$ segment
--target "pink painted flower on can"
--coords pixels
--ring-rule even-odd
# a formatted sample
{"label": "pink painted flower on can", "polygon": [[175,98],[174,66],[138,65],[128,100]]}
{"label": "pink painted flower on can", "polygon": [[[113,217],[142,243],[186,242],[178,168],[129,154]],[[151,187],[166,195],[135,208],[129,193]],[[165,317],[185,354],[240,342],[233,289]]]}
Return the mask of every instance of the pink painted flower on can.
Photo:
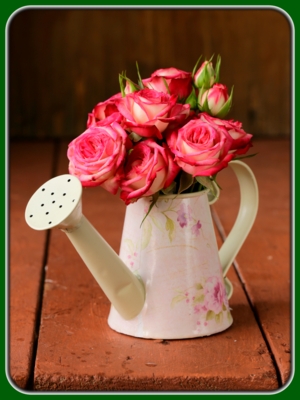
{"label": "pink painted flower on can", "polygon": [[131,143],[124,129],[118,123],[114,122],[109,126],[93,126],[88,129],[69,144],[67,154],[69,161],[69,173],[78,177],[84,187],[95,186],[101,186],[112,194],[116,194],[119,184],[120,175],[125,158],[127,150],[131,147]]}
{"label": "pink painted flower on can", "polygon": [[213,125],[206,121],[199,119],[195,119],[190,121],[177,131],[170,132],[167,137],[167,142],[171,150],[175,156],[175,162],[186,172],[194,176],[212,176],[228,165],[228,163],[235,155],[229,153],[233,140],[224,127]]}
{"label": "pink painted flower on can", "polygon": [[182,202],[177,212],[177,220],[179,223],[180,227],[184,227],[188,225],[188,222],[192,220],[192,210],[190,206],[188,204],[188,206],[184,203]]}
{"label": "pink painted flower on can", "polygon": [[[118,110],[125,117],[124,125],[125,129],[135,133],[140,136],[146,138],[154,137],[155,138],[162,139],[162,133],[167,127],[170,122],[176,120],[177,117],[182,118],[182,110],[188,109],[190,108],[185,106],[176,104],[176,96],[163,93],[148,89],[144,89],[142,90],[133,92],[123,97],[116,99],[115,104]],[[173,108],[176,110],[176,115],[174,115]]]}
{"label": "pink painted flower on can", "polygon": [[150,78],[142,80],[143,84],[148,88],[156,91],[178,96],[178,100],[184,99],[188,97],[192,90],[192,80],[191,73],[187,72],[171,67],[172,68],[159,69],[152,73]]}
{"label": "pink painted flower on can", "polygon": [[161,146],[152,139],[147,139],[136,144],[128,157],[120,185],[121,189],[120,198],[127,204],[137,201],[140,197],[150,196],[162,189],[168,187],[173,181],[179,171],[179,167],[174,162],[172,153],[169,150],[165,144]]}
{"label": "pink painted flower on can", "polygon": [[210,310],[214,311],[216,315],[217,314],[221,312],[223,307],[223,303],[226,302],[226,295],[224,286],[223,282],[221,282],[219,278],[215,276],[212,276],[207,279],[205,283],[204,289],[205,301],[205,307],[209,310]]}
{"label": "pink painted flower on can", "polygon": [[198,236],[199,236],[201,227],[202,227],[202,225],[199,220],[196,222],[197,223],[193,225],[191,231],[193,235]]}
{"label": "pink painted flower on can", "polygon": [[202,310],[201,305],[200,304],[196,304],[194,307],[194,313],[197,314],[201,312]]}
{"label": "pink painted flower on can", "polygon": [[179,210],[177,212],[177,221],[178,221],[181,228],[187,226],[188,223],[186,209],[184,203],[181,203],[180,206]]}
{"label": "pink painted flower on can", "polygon": [[242,123],[237,121],[229,120],[223,120],[216,118],[212,117],[206,113],[201,113],[199,117],[202,121],[208,122],[212,125],[224,127],[232,138],[233,139],[232,144],[230,148],[230,152],[234,152],[236,154],[245,154],[249,149],[252,145],[251,141],[253,136],[253,135],[246,133],[242,128]]}

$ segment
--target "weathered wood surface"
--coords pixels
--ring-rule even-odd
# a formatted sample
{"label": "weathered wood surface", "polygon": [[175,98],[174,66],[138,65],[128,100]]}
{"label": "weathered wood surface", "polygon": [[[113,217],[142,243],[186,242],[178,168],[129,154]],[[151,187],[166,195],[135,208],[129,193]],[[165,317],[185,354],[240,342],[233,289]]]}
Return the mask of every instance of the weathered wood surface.
{"label": "weathered wood surface", "polygon": [[10,148],[9,213],[9,293],[9,333],[10,337],[9,348],[9,374],[12,380],[21,388],[26,388],[29,382],[33,360],[36,330],[37,317],[40,305],[40,286],[44,268],[43,264],[46,247],[46,232],[37,232],[29,228],[25,221],[24,216],[26,205],[29,199],[34,192],[43,182],[51,177],[53,158],[53,143],[34,143],[28,144],[20,142],[12,144]]}
{"label": "weathered wood surface", "polygon": [[218,54],[222,55],[221,82],[230,87],[234,85],[233,107],[229,117],[242,121],[249,131],[257,136],[290,135],[291,83],[291,27],[286,16],[275,9],[205,9],[201,8],[185,9],[84,9],[24,9],[15,15],[9,25],[8,35],[9,45],[10,111],[10,133],[15,137],[48,137],[72,138],[84,131],[88,113],[97,103],[105,100],[120,91],[118,77],[119,73],[126,70],[129,77],[136,81],[136,61],[138,61],[142,77],[146,78],[157,69],[173,66],[191,72],[200,54],[207,58]]}
{"label": "weathered wood surface", "polygon": [[[291,369],[290,361],[291,343],[290,339],[291,331],[291,275],[292,271],[290,247],[291,243],[291,170],[290,141],[255,141],[252,153],[258,153],[255,157],[245,160],[255,173],[260,191],[260,202],[257,219],[250,234],[237,258],[237,271],[248,295],[253,308],[273,353],[280,372],[282,382],[286,383],[290,375]],[[237,213],[238,190],[236,178],[230,169],[225,169],[219,175],[220,186],[225,188],[215,207],[225,232],[228,233],[233,223]]]}
{"label": "weathered wood surface", "polygon": [[[11,314],[10,347],[10,370],[18,387],[24,388],[31,361],[34,365],[34,377],[32,389],[39,391],[119,391],[164,391],[168,390],[207,391],[258,391],[273,391],[287,381],[290,369],[290,321],[289,198],[289,152],[288,141],[258,141],[252,151],[260,152],[255,158],[246,160],[256,174],[260,190],[260,210],[253,229],[237,258],[238,275],[232,267],[229,276],[234,286],[234,293],[230,301],[234,323],[227,331],[205,338],[166,341],[138,339],[119,334],[109,329],[106,322],[110,304],[62,231],[56,230],[51,231],[46,273],[44,284],[42,316],[39,332],[36,359],[32,359],[35,318],[45,239],[44,232],[25,231],[23,216],[25,206],[33,191],[49,177],[46,154],[50,154],[46,148],[35,146],[33,152],[22,145],[12,145],[12,153],[18,154],[12,160],[11,170],[17,172],[11,191],[11,197],[15,196],[19,185],[23,185],[24,198],[17,207],[11,208],[11,224],[15,226],[11,233],[11,249],[20,249],[12,251],[10,293],[12,307]],[[119,249],[125,207],[121,200],[99,188],[83,190],[83,212],[115,250]],[[220,184],[225,186],[220,199],[215,208],[223,230],[228,233],[237,211],[235,181],[226,169],[219,176]],[[41,174],[35,185],[32,178],[24,181],[21,165],[30,164],[29,160],[34,160],[34,155],[39,161],[39,169],[33,167],[31,173]],[[66,147],[62,146],[59,156],[59,164],[55,174],[67,173]],[[24,228],[23,246],[19,245],[19,226]],[[25,156],[21,163],[20,152],[16,152],[13,146],[20,146]],[[19,338],[27,338],[20,350]],[[277,185],[283,190],[275,195]]]}

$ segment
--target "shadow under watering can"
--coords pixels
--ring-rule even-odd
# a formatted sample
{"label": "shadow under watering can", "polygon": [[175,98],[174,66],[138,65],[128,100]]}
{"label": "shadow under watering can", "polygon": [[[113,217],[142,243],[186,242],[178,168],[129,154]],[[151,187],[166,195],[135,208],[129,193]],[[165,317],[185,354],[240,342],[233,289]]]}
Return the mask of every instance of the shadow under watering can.
{"label": "shadow under watering can", "polygon": [[67,174],[56,177],[48,181],[33,194],[26,207],[25,218],[29,226],[36,230],[43,230],[55,227],[61,229],[66,234],[88,268],[112,304],[108,320],[109,326],[117,332],[142,338],[163,339],[176,339],[206,336],[225,330],[232,324],[229,301],[233,291],[233,287],[226,274],[249,233],[256,217],[258,206],[258,189],[255,177],[248,165],[240,161],[233,161],[228,164],[236,174],[240,188],[240,207],[234,226],[218,252],[217,244],[209,205],[217,200],[218,196],[212,197],[209,190],[187,194],[161,196],[141,225],[150,204],[151,198],[142,198],[126,207],[125,217],[119,257],[116,253],[83,215],[81,202],[82,192],[81,182],[74,176]]}

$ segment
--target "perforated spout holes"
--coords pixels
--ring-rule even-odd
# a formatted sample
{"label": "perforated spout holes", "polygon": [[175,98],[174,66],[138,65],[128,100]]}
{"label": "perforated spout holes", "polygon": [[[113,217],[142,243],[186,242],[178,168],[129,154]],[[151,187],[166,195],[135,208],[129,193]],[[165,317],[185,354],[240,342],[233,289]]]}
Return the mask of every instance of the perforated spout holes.
{"label": "perforated spout holes", "polygon": [[69,217],[80,201],[82,192],[82,186],[79,180],[75,177],[69,174],[65,174],[54,178],[50,180],[40,187],[33,195],[29,201],[25,213],[25,217],[26,221],[30,227],[37,230],[41,230],[54,227],[61,224],[65,219]]}

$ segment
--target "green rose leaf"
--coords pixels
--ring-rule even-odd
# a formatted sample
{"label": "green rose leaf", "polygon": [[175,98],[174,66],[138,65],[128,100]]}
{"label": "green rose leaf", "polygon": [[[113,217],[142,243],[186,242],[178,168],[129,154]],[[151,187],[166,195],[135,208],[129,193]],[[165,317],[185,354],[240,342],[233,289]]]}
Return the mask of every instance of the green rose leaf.
{"label": "green rose leaf", "polygon": [[253,157],[259,153],[255,153],[253,154],[247,155],[234,157],[234,161],[237,160],[241,160],[246,158],[250,158]]}
{"label": "green rose leaf", "polygon": [[[198,103],[198,109],[199,107],[200,111],[209,113],[210,115],[210,111],[208,103],[207,94],[207,90],[203,87],[202,87],[199,92],[198,96],[198,100],[197,105]],[[205,100],[204,101],[202,105],[200,103],[204,94],[206,94]]]}
{"label": "green rose leaf", "polygon": [[218,84],[219,80],[220,70],[221,61],[221,57],[219,54],[217,57],[216,68],[215,66],[216,81]]}
{"label": "green rose leaf", "polygon": [[136,133],[132,131],[129,136],[129,137],[133,142],[137,142],[141,140],[142,138],[141,136]]}
{"label": "green rose leaf", "polygon": [[196,180],[202,185],[206,187],[206,188],[210,190],[212,196],[215,197],[217,196],[218,192],[213,180],[210,177],[206,176],[195,176]]}
{"label": "green rose leaf", "polygon": [[138,78],[138,84],[140,88],[140,89],[144,89],[144,84],[143,84],[139,69],[138,62],[136,62],[136,66]]}
{"label": "green rose leaf", "polygon": [[165,78],[163,76],[162,80],[163,78],[163,82],[166,88],[168,94],[170,95],[170,91],[169,86]]}
{"label": "green rose leaf", "polygon": [[125,98],[125,86],[123,81],[124,77],[124,73],[122,72],[123,73],[119,74],[119,80],[120,90],[123,98],[124,96]]}
{"label": "green rose leaf", "polygon": [[185,101],[185,104],[189,104],[191,109],[197,110],[197,99],[196,92],[194,87],[192,87],[192,91],[191,92]]}
{"label": "green rose leaf", "polygon": [[159,192],[156,192],[156,193],[152,195],[152,199],[149,206],[148,210],[142,221],[140,225],[140,228],[143,224],[143,223],[149,214],[151,210],[156,203],[159,197]]}
{"label": "green rose leaf", "polygon": [[193,185],[194,179],[192,175],[187,173],[186,172],[182,170],[181,173],[179,185],[178,195],[179,194],[185,191]]}
{"label": "green rose leaf", "polygon": [[192,78],[194,78],[194,76],[197,70],[198,65],[202,57],[202,56],[201,54],[197,61],[193,69],[192,74]]}
{"label": "green rose leaf", "polygon": [[233,91],[234,87],[232,87],[230,95],[228,99],[221,109],[220,110],[215,116],[217,118],[223,119],[228,113],[230,110],[232,103]]}
{"label": "green rose leaf", "polygon": [[176,189],[176,183],[174,180],[167,188],[163,189],[161,189],[161,192],[166,195],[170,194],[174,194]]}

